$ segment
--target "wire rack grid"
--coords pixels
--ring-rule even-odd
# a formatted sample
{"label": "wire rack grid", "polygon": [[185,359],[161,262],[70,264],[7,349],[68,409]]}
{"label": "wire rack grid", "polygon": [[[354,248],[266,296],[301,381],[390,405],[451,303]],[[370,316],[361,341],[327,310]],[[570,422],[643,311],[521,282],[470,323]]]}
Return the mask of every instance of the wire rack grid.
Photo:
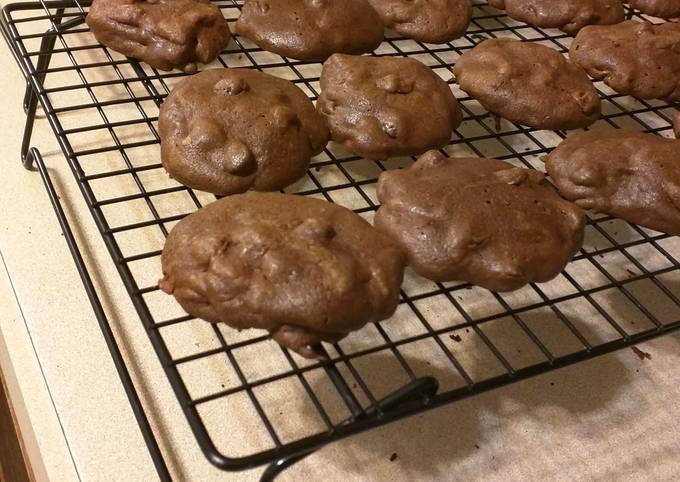
{"label": "wire rack grid", "polygon": [[[188,317],[171,298],[159,292],[160,255],[166,235],[180,219],[216,198],[180,185],[167,176],[159,161],[158,108],[184,74],[161,72],[124,57],[98,44],[83,21],[89,2],[76,0],[11,4],[3,10],[3,33],[27,79],[27,124],[22,156],[28,166],[40,154],[28,148],[37,101],[45,112],[118,271],[201,448],[213,465],[231,471],[273,462],[269,477],[324,444],[425,410],[630,345],[680,328],[680,241],[603,215],[589,215],[584,247],[556,280],[499,295],[464,283],[433,283],[407,271],[399,307],[393,319],[367,326],[338,343],[326,345],[330,363],[305,360],[279,347],[260,331],[236,331]],[[541,43],[566,53],[572,38],[556,30],[540,30],[515,21],[482,2],[475,2],[473,20],[465,36],[445,45],[427,45],[389,34],[375,55],[408,56],[420,60],[449,82],[464,111],[464,121],[443,151],[452,156],[495,157],[525,167],[543,170],[540,158],[567,136],[565,132],[539,131],[491,118],[477,102],[455,87],[450,70],[459,56],[487,37],[508,37]],[[306,177],[285,190],[345,205],[370,220],[378,206],[374,188],[380,172],[411,164],[411,157],[376,162],[359,159],[332,143],[312,163]],[[238,35],[210,67],[253,68],[291,80],[314,100],[319,93],[320,63],[294,61],[262,50]],[[673,104],[657,101],[643,101],[613,92],[601,82],[595,83],[603,101],[603,117],[595,126],[634,128],[670,137]],[[215,1],[232,24],[239,15],[241,0]],[[165,465],[151,433],[146,438],[161,474]],[[247,437],[229,437],[240,424],[248,425]],[[629,17],[645,18],[628,9]],[[78,264],[78,246],[71,247]]]}

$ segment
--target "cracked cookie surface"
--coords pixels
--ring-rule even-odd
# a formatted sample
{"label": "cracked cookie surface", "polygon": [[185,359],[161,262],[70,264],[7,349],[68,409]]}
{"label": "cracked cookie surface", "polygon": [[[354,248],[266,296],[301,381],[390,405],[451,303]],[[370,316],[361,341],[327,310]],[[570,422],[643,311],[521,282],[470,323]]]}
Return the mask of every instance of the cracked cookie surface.
{"label": "cracked cookie surface", "polygon": [[276,341],[306,357],[318,357],[313,347],[321,341],[336,341],[369,322],[382,320],[392,315],[397,306],[404,267],[403,255],[393,242],[352,211],[340,206],[313,198],[275,193],[246,193],[223,198],[184,218],[170,233],[162,253],[163,278],[158,285],[167,293],[173,294],[182,307],[192,315],[211,322],[223,322],[236,329],[257,328],[268,330]]}
{"label": "cracked cookie surface", "polygon": [[333,140],[344,145],[351,152],[370,159],[385,159],[392,156],[420,154],[432,148],[444,146],[449,140],[452,132],[461,123],[462,115],[460,108],[449,86],[428,67],[420,62],[412,59],[385,57],[352,56],[335,54],[324,63],[320,81],[321,92],[316,109],[325,117]]}
{"label": "cracked cookie surface", "polygon": [[250,69],[211,69],[182,80],[164,102],[160,110],[159,123],[162,162],[169,174],[178,181],[190,187],[222,195],[238,193],[251,189],[262,191],[274,191],[282,189],[303,176],[312,156],[322,151],[328,141],[328,131],[309,98],[297,87],[289,81]]}
{"label": "cracked cookie surface", "polygon": [[94,0],[86,18],[86,22],[99,42],[122,54],[145,62],[155,68],[168,71],[177,68],[188,73],[196,73],[198,63],[208,63],[213,61],[230,40],[231,36],[227,21],[218,7],[205,0]]}

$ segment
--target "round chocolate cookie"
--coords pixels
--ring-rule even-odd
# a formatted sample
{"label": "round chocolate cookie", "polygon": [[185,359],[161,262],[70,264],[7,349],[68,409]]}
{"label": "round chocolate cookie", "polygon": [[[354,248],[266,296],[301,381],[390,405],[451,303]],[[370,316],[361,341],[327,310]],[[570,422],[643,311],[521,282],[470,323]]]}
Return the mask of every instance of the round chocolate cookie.
{"label": "round chocolate cookie", "polygon": [[264,49],[286,57],[309,61],[323,61],[334,53],[360,54],[373,51],[383,41],[384,29],[379,16],[366,0],[343,0],[342,2],[333,0],[246,0],[236,24],[236,32]]}
{"label": "round chocolate cookie", "polygon": [[643,13],[650,16],[668,19],[676,18],[680,17],[680,0],[630,0],[627,2],[632,7],[639,10]]}
{"label": "round chocolate cookie", "polygon": [[559,189],[561,195],[585,209],[608,214],[651,229],[680,236],[680,141],[627,129],[597,129],[592,131],[575,133],[562,142],[546,159],[546,169]]}
{"label": "round chocolate cookie", "polygon": [[680,101],[680,24],[670,23],[655,25],[648,22],[627,21],[616,25],[606,26],[590,26],[583,29],[576,37],[570,48],[570,59],[585,69],[590,76],[598,80],[602,80],[615,91],[644,99],[665,99],[673,101]]}
{"label": "round chocolate cookie", "polygon": [[571,35],[575,35],[580,29],[587,25],[601,25],[618,23],[624,20],[625,16],[624,8],[621,0],[489,0],[489,5],[496,8],[506,10],[507,15],[513,19],[541,28],[557,28]]}
{"label": "round chocolate cookie", "polygon": [[86,17],[86,21],[92,32],[100,43],[126,56],[141,60],[155,68],[162,70],[170,70],[178,68],[188,73],[196,73],[198,62],[208,63],[214,60],[220,52],[228,43],[231,37],[228,23],[218,7],[205,0],[94,0]]}
{"label": "round chocolate cookie", "polygon": [[320,81],[321,93],[316,108],[325,116],[333,140],[342,144],[350,151],[366,158],[378,160],[394,156],[419,154],[429,149],[445,145],[449,141],[452,131],[461,124],[462,116],[459,106],[448,85],[429,68],[417,60],[395,57],[352,56],[335,54],[324,63]]}
{"label": "round chocolate cookie", "polygon": [[310,157],[322,151],[328,140],[328,131],[309,98],[297,87],[289,81],[250,69],[214,69],[204,71],[181,81],[161,106],[159,118],[159,131],[161,139],[161,154],[163,165],[171,176],[187,186],[221,195],[239,193],[251,189],[262,191],[274,191],[282,189],[303,176],[310,162]]}
{"label": "round chocolate cookie", "polygon": [[477,100],[490,112],[513,122],[540,129],[563,130],[587,127],[600,117],[601,102],[596,90],[584,70],[566,59],[558,51],[539,44],[508,39],[487,39],[460,57],[453,70],[460,87]]}
{"label": "round chocolate cookie", "polygon": [[470,22],[472,11],[470,0],[369,0],[382,19],[385,26],[408,38],[427,43],[439,44],[451,41],[463,35]]}
{"label": "round chocolate cookie", "polygon": [[496,291],[509,291],[517,289],[530,282],[545,282],[557,276],[581,246],[584,234],[584,215],[577,206],[559,197],[547,184],[541,172],[517,167],[499,160],[478,158],[447,158],[435,150],[422,155],[410,168],[383,172],[379,178],[377,195],[382,204],[375,217],[375,226],[388,234],[407,252],[409,264],[421,275],[436,281],[462,280]]}
{"label": "round chocolate cookie", "polygon": [[211,322],[223,322],[237,329],[256,328],[268,330],[276,341],[308,358],[319,357],[313,346],[322,341],[336,341],[367,323],[389,318],[397,307],[404,266],[404,256],[391,241],[359,216],[346,208],[313,198],[275,193],[247,193],[224,198],[209,205],[182,220],[169,235],[162,253],[163,278],[159,283],[162,290],[173,295],[189,314]]}

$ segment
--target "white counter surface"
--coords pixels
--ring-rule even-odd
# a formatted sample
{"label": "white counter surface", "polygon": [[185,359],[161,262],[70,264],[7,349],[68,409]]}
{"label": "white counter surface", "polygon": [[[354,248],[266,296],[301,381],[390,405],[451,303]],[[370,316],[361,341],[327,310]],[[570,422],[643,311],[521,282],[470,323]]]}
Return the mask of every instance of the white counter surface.
{"label": "white counter surface", "polygon": [[[640,345],[652,358],[644,361],[628,349],[467,400],[333,444],[285,472],[281,480],[465,480],[680,480],[680,333]],[[18,160],[24,117],[22,107],[23,79],[4,43],[0,48],[0,101],[4,108],[0,120],[3,188],[0,192],[0,364],[7,377],[35,474],[40,481],[103,480],[147,481],[155,478],[154,470],[37,171],[25,171]],[[199,450],[93,224],[50,129],[42,117],[37,121],[32,144],[41,149],[93,273],[114,327],[121,340],[166,455],[177,480],[255,480],[262,469],[234,474],[222,473],[210,465]]]}

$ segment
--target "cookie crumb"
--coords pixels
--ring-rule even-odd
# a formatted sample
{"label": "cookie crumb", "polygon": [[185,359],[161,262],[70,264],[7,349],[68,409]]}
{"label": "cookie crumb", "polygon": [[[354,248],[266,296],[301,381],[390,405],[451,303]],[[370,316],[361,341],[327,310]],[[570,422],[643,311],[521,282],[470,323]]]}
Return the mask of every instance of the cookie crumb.
{"label": "cookie crumb", "polygon": [[645,352],[641,350],[637,347],[636,346],[632,346],[631,348],[636,355],[637,355],[640,360],[644,360],[646,359],[651,360],[652,358],[651,354],[647,352]]}
{"label": "cookie crumb", "polygon": [[449,337],[452,340],[457,342],[461,342],[461,340],[462,340],[460,336],[455,334],[450,334]]}

